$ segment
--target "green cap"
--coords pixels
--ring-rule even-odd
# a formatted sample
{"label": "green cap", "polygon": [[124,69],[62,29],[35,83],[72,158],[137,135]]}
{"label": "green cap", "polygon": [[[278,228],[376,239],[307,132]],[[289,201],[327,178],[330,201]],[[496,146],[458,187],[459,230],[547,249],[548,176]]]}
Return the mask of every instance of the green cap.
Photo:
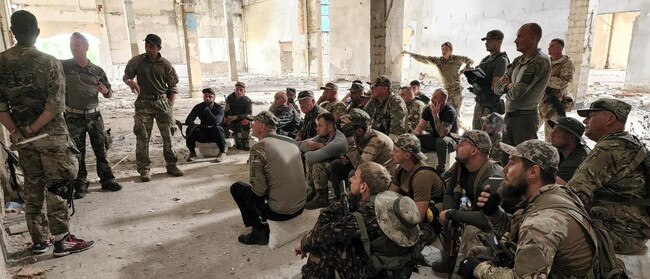
{"label": "green cap", "polygon": [[421,152],[421,144],[419,139],[415,135],[408,133],[399,136],[395,142],[395,146],[414,155],[420,160],[426,160],[427,158],[425,154]]}
{"label": "green cap", "polygon": [[254,121],[258,121],[262,123],[271,128],[276,128],[279,122],[278,118],[272,113],[268,111],[263,111],[259,113],[253,118]]}
{"label": "green cap", "polygon": [[488,134],[484,131],[480,130],[469,130],[464,133],[461,137],[461,139],[465,139],[478,149],[483,154],[489,155],[490,151],[492,147],[492,143],[490,138]]}
{"label": "green cap", "polygon": [[628,116],[631,110],[631,105],[625,102],[616,99],[606,98],[602,98],[597,100],[591,104],[589,109],[583,109],[577,111],[578,115],[582,117],[587,117],[590,112],[597,111],[608,111],[612,113],[616,116],[619,121],[626,122]]}
{"label": "green cap", "polygon": [[560,158],[557,149],[550,144],[544,141],[536,139],[531,139],[521,143],[515,147],[501,142],[500,146],[503,151],[508,154],[514,156],[527,159],[536,165],[538,165],[543,170],[554,175],[557,172]]}
{"label": "green cap", "polygon": [[577,138],[578,138],[581,144],[585,145],[586,143],[583,137],[584,132],[585,128],[583,124],[578,120],[574,118],[568,117],[561,117],[556,121],[552,120],[548,120],[547,123],[552,129],[556,126],[563,129],[572,134]]}

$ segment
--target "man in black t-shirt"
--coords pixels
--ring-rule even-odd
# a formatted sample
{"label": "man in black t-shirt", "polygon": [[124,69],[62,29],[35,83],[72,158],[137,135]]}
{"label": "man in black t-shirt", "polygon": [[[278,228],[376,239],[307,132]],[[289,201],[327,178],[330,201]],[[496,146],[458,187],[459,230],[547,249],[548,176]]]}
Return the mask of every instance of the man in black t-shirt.
{"label": "man in black t-shirt", "polygon": [[[187,161],[190,162],[197,159],[197,155],[195,152],[196,142],[206,143],[209,142],[216,142],[220,152],[214,162],[222,162],[225,158],[225,136],[223,127],[219,126],[223,119],[224,115],[224,110],[221,105],[215,102],[215,92],[210,88],[206,88],[202,90],[204,101],[194,106],[190,113],[185,120],[185,125],[187,125],[186,136],[186,144],[190,152]],[[197,117],[200,121],[200,126],[194,123]]]}
{"label": "man in black t-shirt", "polygon": [[[448,135],[451,133],[458,133],[458,125],[457,114],[454,108],[447,104],[448,93],[442,88],[437,88],[433,94],[430,102],[426,108],[422,112],[422,119],[412,133],[420,139],[422,147],[426,152],[436,151],[438,160],[438,164],[436,168],[441,173],[446,170],[446,161],[448,154],[455,148],[456,142]],[[422,133],[427,124],[431,126],[432,132],[428,134]]]}

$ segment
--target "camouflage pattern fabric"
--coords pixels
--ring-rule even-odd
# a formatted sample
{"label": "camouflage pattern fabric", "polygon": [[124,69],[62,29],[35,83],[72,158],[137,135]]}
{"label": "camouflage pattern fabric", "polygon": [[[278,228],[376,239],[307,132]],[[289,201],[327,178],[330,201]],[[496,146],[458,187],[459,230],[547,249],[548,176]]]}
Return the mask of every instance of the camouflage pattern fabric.
{"label": "camouflage pattern fabric", "polygon": [[271,128],[277,128],[280,123],[280,119],[271,111],[263,111],[259,113],[253,118],[254,121],[258,121],[270,127]]}
{"label": "camouflage pattern fabric", "polygon": [[472,123],[472,128],[475,129],[479,129],[482,127],[483,123],[483,117],[489,116],[489,115],[493,113],[493,111],[491,107],[482,105],[478,103],[477,102],[474,108],[474,111]]}
{"label": "camouflage pattern fabric", "polygon": [[343,116],[343,115],[347,114],[347,107],[342,101],[338,100],[333,102],[327,101],[325,101],[320,104],[320,106],[329,112],[339,117]]}
{"label": "camouflage pattern fabric", "polygon": [[307,172],[306,177],[308,181],[308,185],[310,189],[315,189],[316,191],[324,189],[327,189],[329,180],[329,174],[330,162],[326,161],[312,164],[307,166]]}
{"label": "camouflage pattern fabric", "polygon": [[410,198],[391,191],[385,191],[378,194],[374,200],[375,206],[375,212],[378,224],[384,234],[391,240],[402,247],[411,247],[416,244],[420,235],[420,229],[418,225],[420,222],[420,215],[415,202]]}
{"label": "camouflage pattern fabric", "polygon": [[[24,174],[25,207],[27,226],[33,243],[43,242],[49,238],[49,233],[54,235],[69,232],[68,223],[69,219],[67,206],[61,197],[51,194],[46,189],[51,185],[68,182],[76,177],[78,167],[77,152],[68,134],[68,130],[63,116],[64,108],[65,81],[62,66],[58,59],[39,51],[35,47],[18,44],[0,54],[0,111],[11,113],[20,133],[29,137],[45,133],[50,134],[47,139],[34,141],[21,147],[18,151],[20,157],[19,166]],[[25,128],[36,120],[44,110],[55,114],[54,118],[37,133],[29,134]],[[43,203],[47,203],[47,217],[44,211]]]}
{"label": "camouflage pattern fabric", "polygon": [[232,93],[227,97],[226,102],[225,114],[224,118],[231,116],[237,116],[237,119],[230,122],[230,124],[224,124],[224,127],[233,131],[233,138],[238,141],[248,141],[250,138],[250,122],[245,125],[241,123],[245,119],[251,120],[250,119],[252,116],[252,101],[246,96],[240,97],[242,98],[237,98],[235,93]]}
{"label": "camouflage pattern fabric", "polygon": [[488,155],[492,147],[492,143],[490,138],[488,134],[484,131],[480,130],[470,130],[466,132],[460,137],[467,140],[481,152],[484,154]]}
{"label": "camouflage pattern fabric", "polygon": [[73,59],[61,60],[66,79],[66,105],[73,108],[83,110],[93,109],[97,107],[99,103],[98,96],[98,85],[101,84],[105,86],[109,91],[104,97],[109,97],[112,93],[111,85],[103,69],[89,61],[87,66],[83,67],[78,64]]}
{"label": "camouflage pattern fabric", "polygon": [[[553,95],[564,105],[563,101],[566,97],[570,97],[570,92],[566,89],[573,79],[573,75],[575,68],[575,66],[572,60],[569,56],[564,55],[562,58],[551,62],[551,75],[547,87],[550,88],[555,89]],[[550,142],[552,128],[547,124],[547,120],[557,120],[559,116],[555,108],[552,104],[550,100],[551,97],[547,94],[545,94],[542,99],[541,103],[539,105],[539,110],[541,121],[543,121],[546,141]],[[570,109],[565,107],[565,112]]]}
{"label": "camouflage pattern fabric", "polygon": [[492,143],[492,147],[489,154],[489,158],[496,161],[501,161],[503,155],[501,150],[500,145],[502,138],[502,129],[504,125],[503,117],[496,113],[493,112],[481,118],[482,123],[481,130],[485,131],[490,137]]}
{"label": "camouflage pattern fabric", "polygon": [[356,139],[353,141],[348,141],[348,151],[347,155],[351,163],[355,169],[362,163],[368,161],[373,161],[383,165],[390,171],[394,169],[395,163],[391,161],[387,163],[391,158],[390,154],[393,147],[393,141],[386,135],[378,131],[369,128],[362,138]]}
{"label": "camouflage pattern fabric", "polygon": [[399,136],[395,141],[395,146],[407,152],[409,152],[416,156],[416,157],[422,161],[426,160],[426,155],[420,150],[422,150],[421,146],[420,141],[414,134],[406,133]]}
{"label": "camouflage pattern fabric", "polygon": [[541,169],[546,171],[549,173],[556,174],[559,163],[559,155],[557,149],[550,144],[541,140],[531,139],[521,143],[515,147],[504,143],[500,144],[502,150],[507,154],[530,160],[534,165],[539,165]]}
{"label": "camouflage pattern fabric", "polygon": [[155,119],[163,141],[163,154],[166,162],[166,166],[174,166],[177,162],[177,156],[173,146],[171,127],[174,126],[172,115],[172,107],[166,95],[160,95],[159,98],[152,98],[148,95],[141,93],[135,101],[135,105],[134,126],[133,131],[136,136],[136,157],[137,171],[140,173],[150,170],[149,145],[154,119]]}
{"label": "camouflage pattern fabric", "polygon": [[70,135],[80,153],[78,158],[79,164],[79,168],[76,179],[82,181],[87,181],[87,172],[85,163],[86,147],[86,133],[89,136],[92,149],[96,157],[96,170],[101,182],[109,181],[115,179],[110,165],[107,159],[107,149],[106,142],[108,136],[106,133],[102,117],[100,112],[85,114],[66,113],[65,117]]}
{"label": "camouflage pattern fabric", "polygon": [[406,105],[402,98],[395,94],[391,93],[390,94],[387,99],[382,102],[373,97],[366,105],[364,109],[371,117],[371,127],[387,135],[393,139],[402,134],[407,132],[406,123],[407,110]]}
{"label": "camouflage pattern fabric", "polygon": [[298,133],[299,137],[304,140],[314,137],[316,134],[316,120],[317,116],[323,113],[328,111],[316,104],[313,109],[308,113],[306,114],[300,130]]}
{"label": "camouflage pattern fabric", "polygon": [[171,63],[159,54],[158,59],[155,61],[150,60],[145,53],[135,56],[130,59],[125,68],[125,73],[124,78],[129,79],[137,77],[137,84],[140,86],[141,94],[158,95],[173,94],[177,93],[177,89],[178,77]]}
{"label": "camouflage pattern fabric", "polygon": [[270,106],[269,111],[277,117],[278,121],[276,128],[276,133],[280,135],[289,136],[287,137],[295,138],[302,124],[302,120],[300,117],[300,113],[293,109],[290,105],[282,107],[278,107],[274,105]]}
{"label": "camouflage pattern fabric", "polygon": [[607,111],[611,112],[616,115],[619,121],[625,122],[631,110],[631,105],[623,101],[615,99],[607,98],[602,98],[597,100],[591,104],[589,109],[584,109],[578,110],[578,115],[582,117],[587,117],[591,111]]}
{"label": "camouflage pattern fabric", "polygon": [[633,198],[647,198],[646,183],[647,178],[642,167],[639,167],[638,156],[644,146],[637,138],[627,132],[618,132],[606,136],[599,140],[593,149],[579,166],[571,180],[567,182],[567,186],[573,188],[586,206],[590,209],[591,218],[602,220],[603,225],[608,229],[613,240],[616,253],[628,254],[646,250],[646,241],[650,236],[650,218],[642,206],[625,204],[609,200],[608,197]]}
{"label": "camouflage pattern fabric", "polygon": [[448,104],[452,106],[456,111],[458,115],[458,119],[461,119],[462,105],[463,100],[462,91],[463,88],[458,84],[459,85],[445,86],[445,90],[447,90],[448,94]]}
{"label": "camouflage pattern fabric", "polygon": [[411,133],[415,129],[422,119],[421,115],[426,106],[422,101],[416,99],[412,99],[412,100],[406,103],[407,110],[408,112],[406,120],[407,124],[406,128],[406,132]]}

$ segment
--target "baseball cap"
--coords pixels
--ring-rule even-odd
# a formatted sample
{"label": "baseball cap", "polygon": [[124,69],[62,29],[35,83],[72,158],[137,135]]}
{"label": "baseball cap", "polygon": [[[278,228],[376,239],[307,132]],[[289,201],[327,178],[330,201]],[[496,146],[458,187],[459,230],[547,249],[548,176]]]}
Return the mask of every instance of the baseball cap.
{"label": "baseball cap", "polygon": [[303,100],[309,98],[314,98],[314,96],[313,92],[308,90],[306,90],[299,92],[298,97],[299,102],[301,100]]}
{"label": "baseball cap", "polygon": [[514,156],[527,159],[536,165],[540,166],[541,169],[549,173],[554,174],[557,172],[560,158],[557,149],[550,144],[544,141],[536,139],[531,139],[521,143],[515,147],[501,142],[500,146],[503,151],[508,154]]}
{"label": "baseball cap", "polygon": [[145,42],[150,43],[152,44],[160,47],[162,42],[161,38],[158,35],[154,34],[148,34],[144,40]]}
{"label": "baseball cap", "polygon": [[241,87],[246,88],[246,84],[243,82],[239,81],[234,85],[237,87]]}
{"label": "baseball cap", "polygon": [[322,90],[338,90],[338,86],[335,84],[330,82],[325,85],[325,86],[319,88]]}
{"label": "baseball cap", "polygon": [[375,86],[384,86],[390,88],[391,86],[391,82],[388,76],[382,75],[381,75],[377,77],[372,85]]}
{"label": "baseball cap", "polygon": [[487,33],[485,37],[480,40],[484,41],[489,39],[502,40],[503,40],[504,36],[504,34],[499,30],[492,30],[488,32]]}
{"label": "baseball cap", "polygon": [[484,131],[480,130],[469,130],[464,133],[460,138],[468,141],[474,146],[482,153],[488,155],[492,147],[492,143],[490,138],[488,134]]}
{"label": "baseball cap", "polygon": [[590,112],[597,111],[607,111],[611,112],[616,116],[619,121],[625,122],[629,113],[631,109],[631,105],[625,102],[619,100],[608,98],[602,98],[595,101],[591,104],[589,109],[582,109],[577,111],[578,115],[582,117],[587,117]]}
{"label": "baseball cap", "polygon": [[414,201],[410,198],[391,191],[385,191],[378,194],[375,198],[375,212],[378,224],[382,232],[391,240],[402,247],[410,247],[416,244],[418,240],[420,232],[419,224],[420,220],[420,214]]}
{"label": "baseball cap", "polygon": [[345,117],[349,119],[350,119],[352,125],[362,126],[364,125],[368,125],[369,122],[371,118],[369,114],[363,110],[361,109],[356,108],[352,109],[348,115],[344,116]]}
{"label": "baseball cap", "polygon": [[425,154],[421,152],[421,144],[419,139],[415,135],[408,133],[406,133],[399,136],[398,137],[395,142],[395,146],[414,155],[420,160],[426,160],[427,158]]}
{"label": "baseball cap", "polygon": [[561,117],[556,121],[552,120],[548,120],[547,123],[553,129],[557,124],[557,127],[561,128],[572,134],[577,138],[578,138],[581,144],[585,145],[586,143],[583,137],[584,132],[585,128],[583,124],[578,120],[574,118],[568,117]]}
{"label": "baseball cap", "polygon": [[350,87],[350,92],[354,93],[359,92],[363,92],[364,90],[364,88],[362,84],[358,83],[354,82],[356,83],[352,83]]}
{"label": "baseball cap", "polygon": [[277,117],[272,113],[268,111],[263,111],[259,113],[253,118],[254,121],[258,121],[266,125],[271,128],[273,128],[277,127],[279,121]]}

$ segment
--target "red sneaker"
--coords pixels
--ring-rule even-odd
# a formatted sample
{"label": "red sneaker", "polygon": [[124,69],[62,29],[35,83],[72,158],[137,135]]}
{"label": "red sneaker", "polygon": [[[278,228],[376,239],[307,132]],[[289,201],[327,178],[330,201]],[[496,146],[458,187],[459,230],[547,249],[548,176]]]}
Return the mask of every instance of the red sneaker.
{"label": "red sneaker", "polygon": [[54,242],[54,249],[53,256],[60,257],[65,256],[71,253],[75,253],[79,252],[84,251],[94,246],[95,242],[93,241],[86,241],[81,239],[77,239],[74,235],[68,233],[62,240]]}

